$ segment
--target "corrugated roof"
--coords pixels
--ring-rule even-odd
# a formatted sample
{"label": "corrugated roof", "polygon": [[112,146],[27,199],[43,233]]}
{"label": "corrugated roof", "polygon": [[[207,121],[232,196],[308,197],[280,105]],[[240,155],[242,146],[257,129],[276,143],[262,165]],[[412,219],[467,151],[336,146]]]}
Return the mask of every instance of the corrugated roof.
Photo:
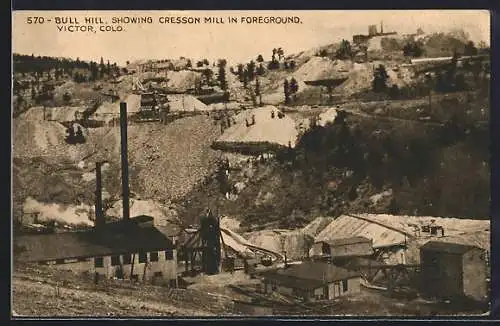
{"label": "corrugated roof", "polygon": [[341,215],[330,223],[316,238],[314,242],[325,242],[348,237],[365,237],[373,240],[373,247],[375,248],[391,246],[405,243],[407,235],[403,232],[388,228],[380,224],[372,222],[368,220],[349,215]]}
{"label": "corrugated roof", "polygon": [[271,270],[264,274],[265,278],[278,280],[282,284],[292,286],[298,288],[312,288],[336,281],[343,280],[360,276],[359,272],[345,269],[332,264],[321,262],[303,262],[302,264],[292,265],[285,269]]}
{"label": "corrugated roof", "polygon": [[372,240],[365,237],[360,236],[356,236],[354,237],[344,238],[327,240],[325,241],[319,241],[321,242],[329,244],[331,246],[340,246],[349,244],[353,244],[365,242],[372,242]]}
{"label": "corrugated roof", "polygon": [[[422,240],[427,240],[431,234],[421,231],[422,226],[432,224],[444,227],[445,237],[439,238],[439,241],[460,243],[468,245],[474,245],[489,250],[490,246],[490,221],[486,219],[465,219],[446,217],[418,216],[400,216],[384,214],[347,214],[339,217],[334,220],[316,237],[315,242],[318,242],[354,236],[363,236],[373,240],[373,247],[377,248],[391,246],[405,243],[405,241]],[[415,232],[415,228],[420,228],[420,233]]]}
{"label": "corrugated roof", "polygon": [[463,254],[471,250],[476,249],[480,249],[479,247],[455,243],[436,241],[429,241],[421,247],[421,250],[428,251],[433,251],[449,253],[454,254]]}
{"label": "corrugated roof", "polygon": [[15,253],[16,260],[28,262],[37,262],[50,261],[60,259],[80,258],[102,256],[125,253],[135,253],[141,251],[163,250],[173,248],[172,242],[164,235],[160,231],[153,227],[140,227],[132,220],[127,222],[122,220],[114,223],[108,223],[98,230],[93,229],[88,231],[18,236],[14,238],[15,247],[17,252]]}
{"label": "corrugated roof", "polygon": [[192,95],[182,94],[170,94],[168,97],[170,109],[171,112],[189,112],[204,111],[208,111],[211,109],[207,105],[200,101]]}

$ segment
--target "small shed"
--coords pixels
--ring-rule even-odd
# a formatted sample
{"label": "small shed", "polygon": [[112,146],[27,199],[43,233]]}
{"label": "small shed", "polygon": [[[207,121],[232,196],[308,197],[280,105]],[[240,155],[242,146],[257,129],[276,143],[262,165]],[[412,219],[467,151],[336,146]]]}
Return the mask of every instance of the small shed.
{"label": "small shed", "polygon": [[421,271],[421,284],[422,292],[430,296],[444,298],[468,297],[478,301],[484,301],[487,297],[487,273],[486,254],[485,250],[474,246],[436,241],[431,241],[420,247]]}
{"label": "small shed", "polygon": [[365,237],[359,236],[355,236],[355,237],[332,239],[325,240],[316,242],[313,247],[313,256],[324,256],[334,258],[344,257],[348,257],[369,256],[373,254],[373,241]]}

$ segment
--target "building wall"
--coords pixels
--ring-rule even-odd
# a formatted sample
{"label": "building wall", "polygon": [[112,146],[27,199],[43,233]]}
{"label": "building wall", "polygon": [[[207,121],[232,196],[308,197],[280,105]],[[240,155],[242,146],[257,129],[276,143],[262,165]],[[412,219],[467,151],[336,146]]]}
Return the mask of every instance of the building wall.
{"label": "building wall", "polygon": [[298,289],[277,284],[275,290],[273,290],[272,283],[274,281],[266,280],[264,282],[265,293],[271,293],[275,291],[285,295],[301,297],[309,301],[326,300],[324,299],[332,300],[341,296],[355,294],[361,292],[361,281],[360,277],[354,277],[356,278],[347,279],[347,289],[344,290],[342,280],[330,283],[324,286],[316,288],[310,291]]}
{"label": "building wall", "polygon": [[[166,260],[165,251],[158,251],[158,262],[151,262],[151,253],[147,252],[147,259],[148,263],[139,263],[139,254],[132,255],[133,260],[133,264],[123,264],[123,255],[120,255],[120,262],[122,263],[123,271],[123,278],[129,278],[132,271],[132,265],[133,267],[133,274],[137,276],[140,282],[143,278],[147,281],[150,281],[156,273],[162,272],[162,278],[166,280],[172,280],[177,278],[177,262],[176,251],[173,250],[173,260]],[[104,257],[104,267],[98,268],[94,268],[98,273],[104,275],[108,278],[112,278],[116,276],[119,269],[120,269],[120,265],[112,266],[111,261],[112,261],[111,256]]]}
{"label": "building wall", "polygon": [[[363,243],[345,244],[347,245],[331,246],[330,244],[330,252],[332,257],[353,256],[351,255],[358,256],[370,255],[373,253],[372,244],[371,242],[361,242]],[[309,253],[314,256],[323,254],[323,246],[328,244],[322,242],[318,242],[320,243],[315,243]]]}
{"label": "building wall", "polygon": [[75,273],[83,273],[85,272],[94,273],[94,264],[93,259],[89,258],[82,261],[71,261],[60,264],[51,264],[53,267],[62,270],[70,270],[74,272]]}
{"label": "building wall", "polygon": [[357,256],[370,255],[373,253],[372,246],[371,242],[361,242],[359,243],[349,244],[338,246],[330,246],[331,255],[332,257],[353,256]]}
{"label": "building wall", "polygon": [[429,295],[439,297],[448,297],[459,296],[463,294],[462,267],[462,256],[457,254],[451,254],[447,253],[421,250],[421,268],[422,280],[421,287],[423,292]]}
{"label": "building wall", "polygon": [[340,296],[355,294],[360,292],[360,279],[361,278],[357,277],[355,278],[347,279],[347,290],[344,290],[343,284],[342,280],[334,282],[328,284],[328,299],[331,300],[336,298]]}
{"label": "building wall", "polygon": [[487,273],[487,268],[485,258],[485,251],[478,249],[473,249],[462,256],[463,272],[463,284],[464,294],[476,300],[481,301],[487,299],[487,285],[486,281]]}
{"label": "building wall", "polygon": [[[166,260],[165,251],[158,251],[158,262],[151,262],[151,253],[147,253],[148,268],[146,268],[146,263],[139,263],[139,256],[136,252],[134,259],[133,270],[133,274],[137,276],[139,281],[143,280],[143,274],[146,281],[151,281],[155,274],[161,272],[161,277],[165,280],[175,280],[177,277],[177,257],[176,250],[172,250],[172,260]],[[53,267],[63,270],[70,270],[77,273],[89,272],[92,276],[95,272],[108,278],[112,278],[117,276],[120,265],[113,266],[111,256],[103,257],[103,267],[95,267],[95,258],[89,258],[82,261],[74,260],[67,260],[63,263],[54,262]],[[123,255],[119,256],[121,265],[123,268],[123,277],[126,279],[130,278],[132,264],[124,264]],[[147,272],[144,275],[145,267]]]}

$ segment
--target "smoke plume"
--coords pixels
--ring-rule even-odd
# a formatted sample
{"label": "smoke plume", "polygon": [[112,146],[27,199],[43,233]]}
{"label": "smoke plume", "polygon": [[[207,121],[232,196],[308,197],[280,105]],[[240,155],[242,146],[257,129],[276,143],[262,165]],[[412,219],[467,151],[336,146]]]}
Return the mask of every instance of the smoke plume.
{"label": "smoke plume", "polygon": [[23,212],[26,214],[33,214],[38,213],[38,219],[40,222],[45,221],[55,221],[62,224],[71,225],[82,225],[82,224],[91,226],[94,224],[93,219],[93,207],[83,204],[77,206],[54,204],[56,203],[42,203],[31,197],[27,197],[23,207]]}

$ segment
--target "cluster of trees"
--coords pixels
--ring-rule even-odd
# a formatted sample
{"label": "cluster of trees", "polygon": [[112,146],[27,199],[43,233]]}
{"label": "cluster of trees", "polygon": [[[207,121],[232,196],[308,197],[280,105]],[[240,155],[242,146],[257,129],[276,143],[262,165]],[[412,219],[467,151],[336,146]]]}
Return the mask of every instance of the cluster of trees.
{"label": "cluster of trees", "polygon": [[65,76],[71,76],[77,82],[93,81],[104,78],[107,76],[118,75],[122,72],[116,63],[111,64],[108,59],[107,64],[104,63],[104,59],[101,57],[100,63],[89,61],[91,62],[82,61],[78,58],[74,60],[63,58],[58,58],[43,56],[13,54],[14,71],[23,75],[30,74],[38,81],[45,75],[49,81],[53,78],[57,80]]}
{"label": "cluster of trees", "polygon": [[[425,53],[424,46],[422,42],[414,41],[410,41],[405,44],[403,48],[403,52],[404,56],[413,57],[421,57]],[[463,56],[471,56],[479,54],[479,50],[473,41],[468,41],[463,48]],[[482,46],[487,47],[483,44]]]}
{"label": "cluster of trees", "polygon": [[[468,125],[459,119],[451,119],[442,127],[428,127],[421,129],[409,130],[395,126],[385,126],[392,132],[374,132],[381,124],[377,122],[363,122],[363,125],[349,121],[345,115],[340,115],[333,123],[323,127],[314,125],[302,136],[295,149],[293,168],[303,170],[309,178],[317,178],[317,180],[309,180],[310,184],[323,183],[333,168],[347,169],[353,172],[352,193],[349,188],[333,191],[331,196],[354,200],[357,196],[355,189],[363,180],[367,180],[379,190],[386,184],[396,190],[396,199],[392,206],[393,213],[409,213],[415,208],[425,208],[427,214],[452,215],[460,216],[467,210],[467,214],[479,216],[478,212],[487,212],[489,202],[473,194],[477,192],[487,196],[489,178],[487,174],[481,176],[475,181],[477,174],[461,177],[461,185],[453,174],[462,168],[454,163],[442,165],[441,162],[452,162],[456,159],[464,164],[478,168],[488,160],[488,145],[483,145],[473,153],[469,147],[481,139],[480,143],[488,143],[488,133],[480,130],[472,125]],[[444,204],[438,192],[453,188],[456,198],[464,199],[463,205],[457,205],[452,196],[448,196]],[[410,200],[401,194],[408,193]],[[453,152],[453,159],[448,155]],[[319,193],[325,190],[317,189]],[[475,208],[470,209],[469,204]]]}
{"label": "cluster of trees", "polygon": [[196,67],[200,68],[204,66],[205,64],[205,66],[209,66],[210,64],[208,60],[209,59],[204,59],[196,62]]}
{"label": "cluster of trees", "polygon": [[424,52],[423,48],[423,44],[420,42],[411,41],[411,42],[406,43],[403,48],[403,52],[404,56],[411,57],[420,57],[422,56]]}
{"label": "cluster of trees", "polygon": [[354,54],[350,43],[348,40],[343,39],[340,44],[340,46],[337,50],[335,54],[335,56],[336,58],[341,60],[352,59]]}
{"label": "cluster of trees", "polygon": [[121,73],[120,70],[116,63],[110,64],[109,59],[105,65],[104,60],[101,56],[100,63],[95,62],[91,60],[88,65],[88,73],[80,72],[77,71],[74,75],[73,78],[75,82],[79,82],[96,81],[104,78],[122,74]]}
{"label": "cluster of trees", "polygon": [[[281,59],[284,58],[284,50],[280,47],[278,48],[273,48],[272,53],[271,60],[268,64],[268,70],[274,70],[279,69]],[[277,59],[276,57],[277,55]]]}
{"label": "cluster of trees", "polygon": [[290,103],[291,99],[294,101],[296,100],[296,92],[297,94],[299,88],[298,83],[296,79],[292,77],[290,81],[290,83],[286,78],[284,81],[284,89],[285,103],[288,104]]}
{"label": "cluster of trees", "polygon": [[[372,91],[376,93],[388,93],[391,98],[397,98],[406,93],[410,94],[416,91],[418,96],[422,96],[422,89],[425,89],[424,93],[428,93],[430,89],[438,93],[442,93],[467,90],[471,87],[481,88],[488,85],[487,80],[485,76],[489,73],[489,64],[484,65],[480,60],[470,62],[466,60],[462,68],[458,68],[459,55],[454,52],[451,62],[436,70],[433,76],[427,73],[425,82],[420,85],[414,85],[412,91],[404,92],[395,85],[390,88],[386,85],[389,78],[385,66],[379,65],[375,70],[373,74],[372,87]],[[466,81],[466,73],[471,72],[475,82],[475,86],[471,86]],[[483,78],[480,77],[482,73]]]}
{"label": "cluster of trees", "polygon": [[255,62],[253,60],[249,61],[246,65],[239,63],[236,71],[233,71],[234,74],[238,76],[239,81],[243,84],[245,88],[247,87],[249,82],[253,81],[257,76],[262,76],[265,72],[261,62],[258,67]]}

